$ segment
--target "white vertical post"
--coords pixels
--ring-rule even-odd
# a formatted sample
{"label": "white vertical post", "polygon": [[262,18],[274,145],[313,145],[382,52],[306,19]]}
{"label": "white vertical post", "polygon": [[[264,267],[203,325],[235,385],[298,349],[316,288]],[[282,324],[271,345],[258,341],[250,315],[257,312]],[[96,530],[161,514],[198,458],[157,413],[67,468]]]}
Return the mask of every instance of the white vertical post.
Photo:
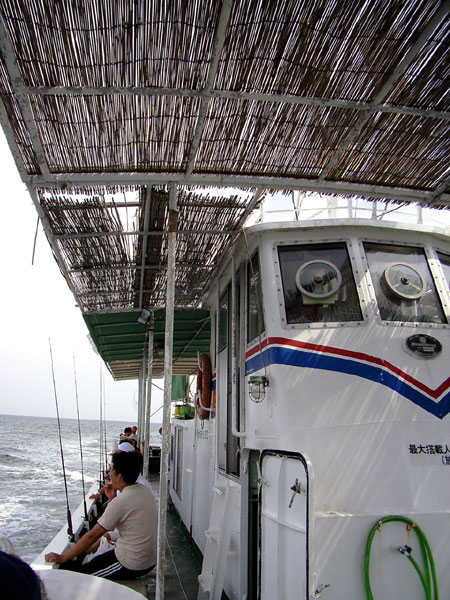
{"label": "white vertical post", "polygon": [[152,377],[153,355],[154,325],[154,317],[152,312],[149,320],[148,343],[148,354],[147,361],[148,359],[147,380],[147,397],[144,430],[144,463],[143,474],[144,478],[148,480],[149,464],[149,453],[150,431],[151,400],[152,390]]}
{"label": "white vertical post", "polygon": [[371,218],[373,219],[377,219],[377,202],[375,199],[372,203],[372,214]]}
{"label": "white vertical post", "polygon": [[145,411],[146,395],[145,382],[146,384],[146,356],[144,350],[144,355],[142,359],[141,367],[140,372],[140,396],[139,403],[138,426],[139,448],[141,451],[141,443],[143,440],[144,418]]}
{"label": "white vertical post", "polygon": [[235,258],[233,254],[231,260],[231,323],[232,375],[232,391],[231,432],[236,437],[241,438],[247,436],[247,431],[238,431],[238,395],[239,391],[237,386],[238,370],[238,347],[237,342],[238,338],[237,321],[237,309],[236,286]]}
{"label": "white vertical post", "polygon": [[137,424],[139,436],[140,436],[141,430],[141,420],[142,398],[142,389],[143,385],[142,374],[142,363],[141,361],[141,366],[139,371],[138,388],[138,405]]}
{"label": "white vertical post", "polygon": [[168,482],[168,461],[170,445],[170,410],[171,404],[172,370],[173,326],[174,317],[175,285],[176,241],[177,222],[178,216],[176,192],[176,185],[171,185],[169,207],[168,250],[167,284],[166,297],[165,347],[164,358],[164,394],[163,417],[163,435],[161,451],[160,486],[157,564],[156,600],[164,600],[165,552]]}
{"label": "white vertical post", "polygon": [[419,203],[417,206],[417,223],[419,224],[423,224],[423,208]]}

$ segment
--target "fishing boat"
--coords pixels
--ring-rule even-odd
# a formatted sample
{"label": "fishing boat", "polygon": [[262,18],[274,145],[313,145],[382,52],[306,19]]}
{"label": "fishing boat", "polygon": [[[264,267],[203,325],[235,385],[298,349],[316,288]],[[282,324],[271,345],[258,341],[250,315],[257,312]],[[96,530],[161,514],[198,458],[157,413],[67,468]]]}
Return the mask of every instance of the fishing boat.
{"label": "fishing boat", "polygon": [[0,1],[1,90],[0,120],[23,182],[27,187],[56,260],[82,314],[93,345],[115,380],[139,380],[138,428],[145,448],[144,467],[148,470],[152,379],[164,378],[163,426],[160,459],[158,562],[153,578],[156,599],[170,598],[166,568],[168,518],[178,515],[193,549],[202,555],[202,566],[192,598],[242,600],[343,600],[450,597],[449,557],[450,514],[445,490],[450,466],[448,352],[450,324],[450,264],[448,150],[450,116],[446,80],[449,63],[449,3],[436,0],[410,3],[231,0],[165,4],[152,0],[61,4],[43,0],[20,3]]}

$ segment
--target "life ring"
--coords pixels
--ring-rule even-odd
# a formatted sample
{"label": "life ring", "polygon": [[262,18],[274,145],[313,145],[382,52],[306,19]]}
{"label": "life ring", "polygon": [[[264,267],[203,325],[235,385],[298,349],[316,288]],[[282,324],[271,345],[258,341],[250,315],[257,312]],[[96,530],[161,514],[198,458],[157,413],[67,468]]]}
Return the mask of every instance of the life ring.
{"label": "life ring", "polygon": [[203,420],[209,418],[210,414],[211,396],[211,383],[212,379],[211,362],[209,356],[206,354],[202,354],[199,359],[199,364],[197,374],[196,410],[199,418]]}

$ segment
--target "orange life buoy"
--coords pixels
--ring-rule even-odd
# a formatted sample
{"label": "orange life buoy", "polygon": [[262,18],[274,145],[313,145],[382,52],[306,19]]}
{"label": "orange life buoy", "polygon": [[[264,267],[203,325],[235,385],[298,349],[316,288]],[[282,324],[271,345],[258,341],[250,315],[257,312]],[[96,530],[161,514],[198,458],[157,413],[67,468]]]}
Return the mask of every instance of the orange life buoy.
{"label": "orange life buoy", "polygon": [[197,373],[197,382],[196,405],[197,413],[200,419],[208,419],[210,415],[210,410],[209,410],[211,403],[211,384],[212,378],[211,373],[211,362],[209,356],[206,354],[202,354],[199,359],[199,365]]}

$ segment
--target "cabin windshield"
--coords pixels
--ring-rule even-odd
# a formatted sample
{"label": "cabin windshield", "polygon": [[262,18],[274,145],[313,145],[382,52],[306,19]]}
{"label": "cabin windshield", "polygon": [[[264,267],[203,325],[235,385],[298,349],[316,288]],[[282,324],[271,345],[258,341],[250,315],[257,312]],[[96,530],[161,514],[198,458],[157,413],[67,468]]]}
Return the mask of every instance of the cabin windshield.
{"label": "cabin windshield", "polygon": [[381,319],[387,321],[442,323],[446,321],[432,278],[425,253],[423,248],[399,246],[377,243],[364,243],[370,273],[376,296]]}
{"label": "cabin windshield", "polygon": [[330,244],[298,245],[280,246],[278,249],[282,280],[287,324],[298,324],[318,322],[340,322],[361,321],[363,317],[347,249],[346,244],[341,242]]}

